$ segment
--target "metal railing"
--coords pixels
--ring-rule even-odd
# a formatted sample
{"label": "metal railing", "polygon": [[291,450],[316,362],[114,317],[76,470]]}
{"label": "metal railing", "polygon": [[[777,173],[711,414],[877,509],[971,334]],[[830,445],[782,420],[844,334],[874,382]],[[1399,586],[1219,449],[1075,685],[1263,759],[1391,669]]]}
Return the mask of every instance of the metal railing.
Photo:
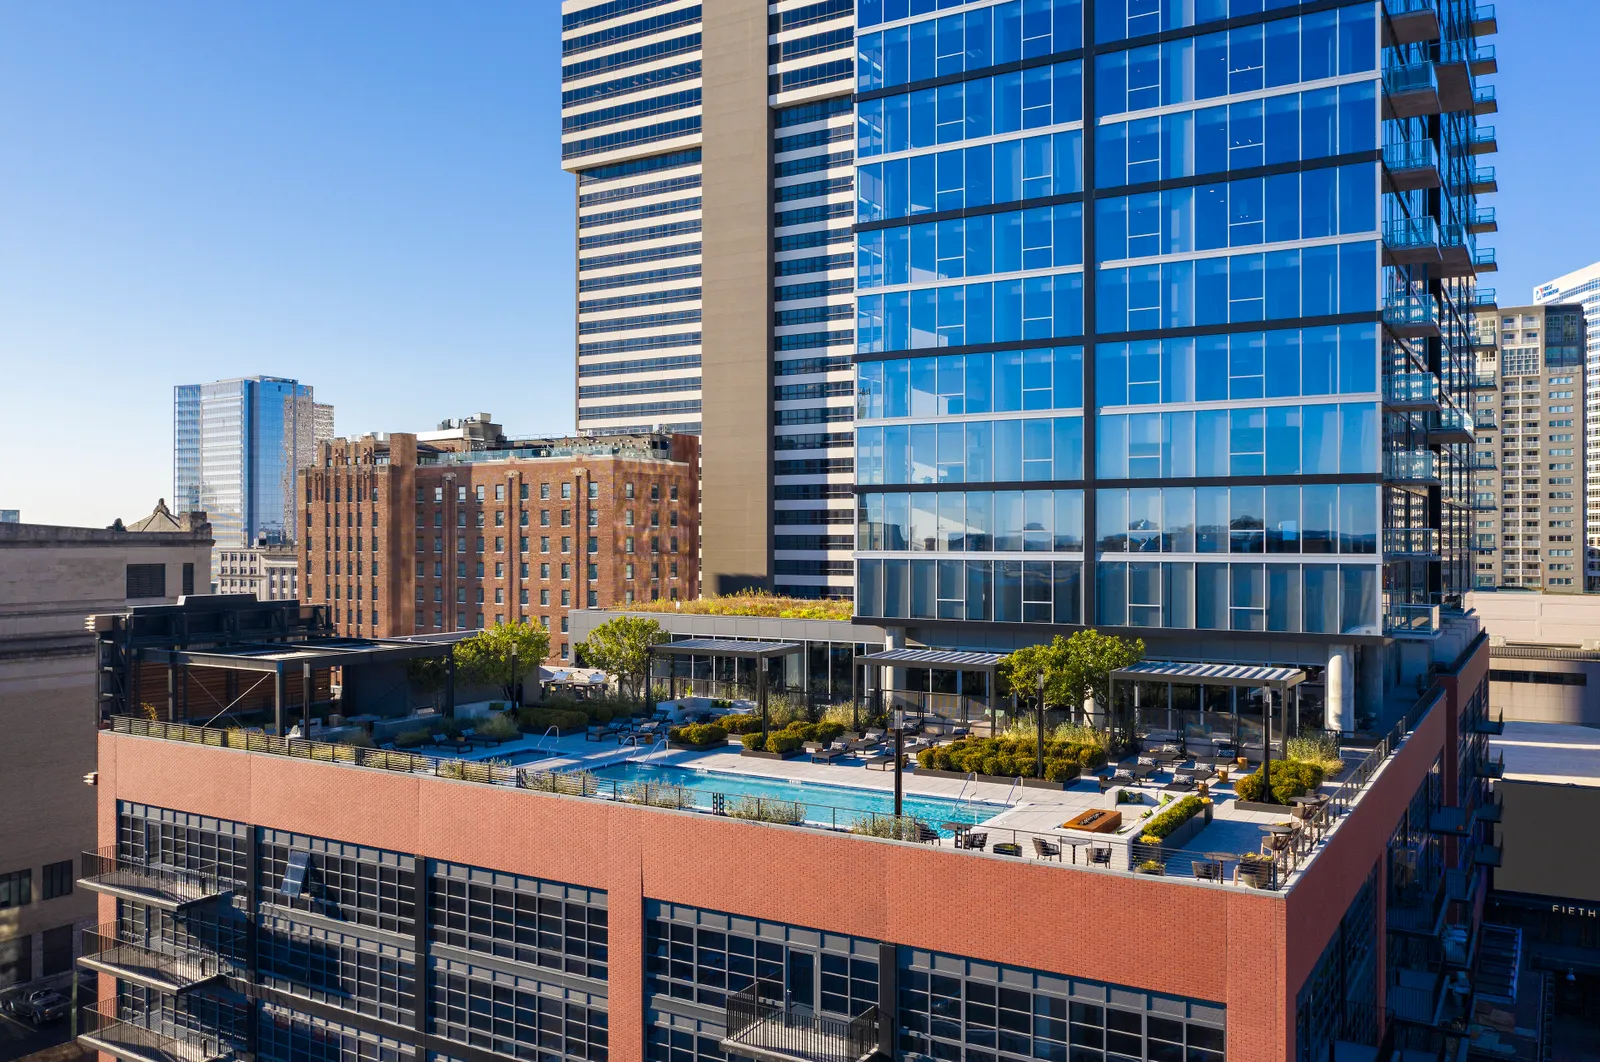
{"label": "metal railing", "polygon": [[811,1008],[791,1005],[759,994],[759,983],[728,996],[726,1007],[726,1042],[760,1051],[763,1058],[777,1055],[813,1062],[857,1062],[880,1048],[879,1020],[875,1006],[852,1018],[815,1013]]}
{"label": "metal railing", "polygon": [[[939,812],[936,817],[966,822],[939,822],[808,801],[740,795],[661,782],[632,782],[602,778],[581,769],[558,771],[489,761],[471,761],[160,722],[118,715],[111,720],[116,733],[252,751],[256,753],[534,791],[770,823],[847,832],[893,841],[926,843],[1101,872],[1152,874],[1247,888],[1275,890],[1284,887],[1288,875],[1307,861],[1314,843],[1287,854],[1266,869],[1255,862],[1260,852],[1225,853],[1145,844],[1129,830],[1097,841],[1093,836],[979,825],[1004,807],[987,801]],[[1326,831],[1352,808],[1378,769],[1441,694],[1436,694],[1402,721],[1347,774],[1330,798]],[[90,858],[112,864],[133,864],[108,853],[85,853],[86,869]],[[1126,807],[1146,810],[1149,804],[1130,804]]]}
{"label": "metal railing", "polygon": [[166,991],[179,992],[216,978],[222,974],[222,963],[217,954],[154,939],[113,922],[83,930],[83,946],[82,959],[118,969],[120,977],[126,972],[128,979],[159,983]]}
{"label": "metal railing", "polygon": [[[114,845],[101,849],[82,852],[80,863],[80,879],[86,887],[149,896],[154,902],[175,905],[191,904],[220,896],[224,890],[215,874],[172,866],[120,854]],[[172,725],[151,723],[152,727]],[[192,731],[204,728],[183,727]],[[133,723],[149,722],[129,719]]]}
{"label": "metal railing", "polygon": [[158,1015],[134,1013],[129,1007],[119,1007],[116,999],[107,999],[79,1009],[79,1038],[88,1046],[122,1057],[169,1060],[173,1062],[213,1062],[232,1056],[233,1048],[220,1039],[167,1026]]}

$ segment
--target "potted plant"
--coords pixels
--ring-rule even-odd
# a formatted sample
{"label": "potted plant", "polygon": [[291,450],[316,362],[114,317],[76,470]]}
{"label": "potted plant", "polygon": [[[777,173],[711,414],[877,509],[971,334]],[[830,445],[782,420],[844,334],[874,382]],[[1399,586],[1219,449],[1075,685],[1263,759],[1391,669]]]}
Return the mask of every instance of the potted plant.
{"label": "potted plant", "polygon": [[992,845],[992,850],[996,855],[1015,856],[1019,856],[1023,853],[1020,844],[1012,842],[1003,842]]}
{"label": "potted plant", "polygon": [[1271,881],[1272,867],[1272,858],[1254,853],[1241,853],[1237,869],[1239,875],[1248,886],[1259,889],[1267,888]]}
{"label": "potted plant", "polygon": [[1135,872],[1141,874],[1164,876],[1165,869],[1164,864],[1157,860],[1153,859],[1147,859],[1136,865]]}

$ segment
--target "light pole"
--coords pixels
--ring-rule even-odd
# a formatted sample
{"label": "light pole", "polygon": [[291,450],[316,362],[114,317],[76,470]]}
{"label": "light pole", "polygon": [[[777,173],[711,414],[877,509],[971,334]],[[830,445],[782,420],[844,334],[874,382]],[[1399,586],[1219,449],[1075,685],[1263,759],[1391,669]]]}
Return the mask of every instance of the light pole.
{"label": "light pole", "polygon": [[1044,777],[1045,708],[1045,696],[1046,676],[1044,671],[1041,667],[1037,677],[1038,694],[1037,715],[1036,775],[1041,781]]}
{"label": "light pole", "polygon": [[510,669],[511,673],[510,682],[511,689],[510,693],[514,710],[521,708],[520,690],[518,684],[518,648],[513,644],[510,653]]}
{"label": "light pole", "polygon": [[903,813],[903,778],[904,740],[903,711],[896,709],[890,720],[894,738],[894,812],[897,830]]}

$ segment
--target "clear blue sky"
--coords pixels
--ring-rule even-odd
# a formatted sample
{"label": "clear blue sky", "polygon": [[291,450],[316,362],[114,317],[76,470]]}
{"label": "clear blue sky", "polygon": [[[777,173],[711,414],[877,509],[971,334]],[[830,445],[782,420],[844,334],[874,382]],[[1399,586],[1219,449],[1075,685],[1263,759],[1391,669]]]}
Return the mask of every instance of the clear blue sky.
{"label": "clear blue sky", "polygon": [[[108,2],[101,0],[3,0],[0,4],[0,407],[10,449],[0,473],[0,507],[20,507],[26,520],[97,525],[141,515],[170,489],[171,385],[260,372],[299,378],[336,406],[339,433],[427,428],[439,419],[485,409],[515,431],[567,430],[572,424],[572,179],[559,168],[558,14],[555,0],[476,0],[471,4]],[[1529,301],[1533,284],[1600,259],[1600,198],[1594,191],[1598,149],[1582,130],[1583,86],[1593,81],[1600,6],[1573,0],[1501,0],[1497,158],[1500,273],[1485,278],[1506,301]]]}

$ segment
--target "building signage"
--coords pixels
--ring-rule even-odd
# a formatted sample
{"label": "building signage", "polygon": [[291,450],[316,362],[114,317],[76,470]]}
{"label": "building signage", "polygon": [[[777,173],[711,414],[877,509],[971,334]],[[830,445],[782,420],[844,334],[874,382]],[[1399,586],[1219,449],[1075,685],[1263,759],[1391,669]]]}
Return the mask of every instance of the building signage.
{"label": "building signage", "polygon": [[1534,291],[1534,299],[1535,303],[1540,303],[1554,297],[1559,291],[1559,285],[1553,282],[1550,282],[1537,286]]}
{"label": "building signage", "polygon": [[1593,919],[1600,916],[1600,908],[1592,907],[1554,903],[1550,905],[1550,912],[1566,915]]}

